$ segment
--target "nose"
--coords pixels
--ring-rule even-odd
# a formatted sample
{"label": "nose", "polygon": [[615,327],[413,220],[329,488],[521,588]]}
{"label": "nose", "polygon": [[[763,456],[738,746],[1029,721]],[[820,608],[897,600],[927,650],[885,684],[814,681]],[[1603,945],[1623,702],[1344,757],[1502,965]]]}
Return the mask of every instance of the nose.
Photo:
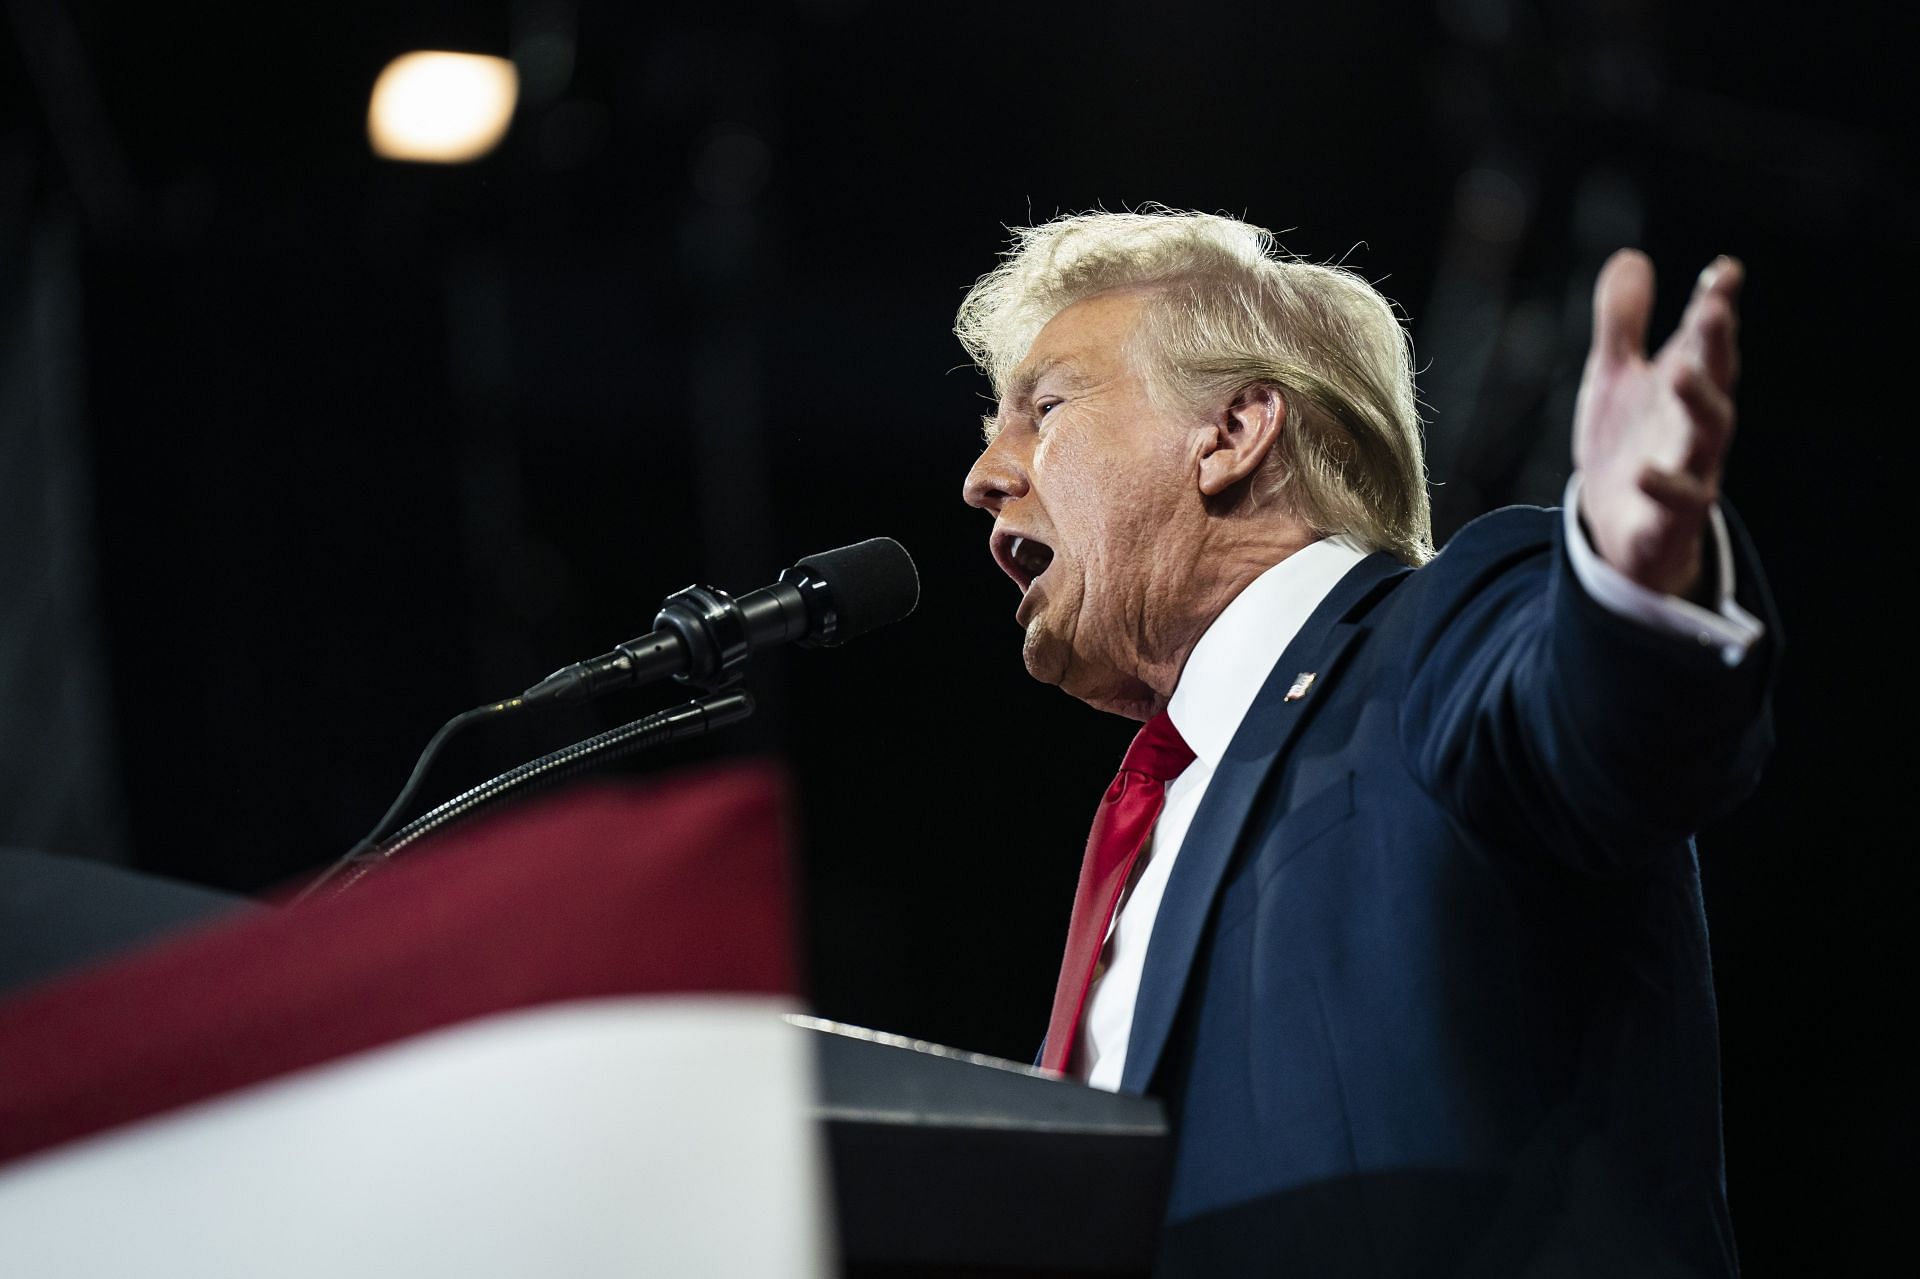
{"label": "nose", "polygon": [[1029,483],[1025,466],[1009,438],[1010,432],[1002,431],[990,442],[969,471],[963,486],[963,499],[971,506],[989,511],[997,515],[1006,500],[1024,495],[1028,491]]}

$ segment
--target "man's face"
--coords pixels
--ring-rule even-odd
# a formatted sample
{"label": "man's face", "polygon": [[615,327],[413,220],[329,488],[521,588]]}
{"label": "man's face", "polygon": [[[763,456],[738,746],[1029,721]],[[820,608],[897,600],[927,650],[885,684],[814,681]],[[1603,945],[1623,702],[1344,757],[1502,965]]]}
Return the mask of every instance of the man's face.
{"label": "man's face", "polygon": [[1063,310],[1042,330],[1004,390],[991,441],[966,478],[964,500],[996,516],[990,545],[995,559],[1023,591],[1014,619],[1026,630],[1023,656],[1030,674],[1098,707],[1145,718],[1154,696],[1141,677],[1143,663],[1180,592],[1193,518],[1203,509],[1195,480],[1202,429],[1155,406],[1128,346],[1145,301],[1140,292],[1117,292],[1088,299]]}

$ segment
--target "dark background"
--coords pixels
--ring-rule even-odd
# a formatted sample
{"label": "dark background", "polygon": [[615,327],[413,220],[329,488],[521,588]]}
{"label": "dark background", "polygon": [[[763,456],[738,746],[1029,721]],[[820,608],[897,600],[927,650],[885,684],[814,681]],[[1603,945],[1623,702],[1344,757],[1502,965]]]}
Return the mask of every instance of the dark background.
{"label": "dark background", "polygon": [[[1131,729],[1025,679],[1011,617],[1017,594],[986,556],[987,519],[958,501],[986,392],[947,330],[958,299],[1004,244],[1003,225],[1149,201],[1249,216],[1306,258],[1345,260],[1405,308],[1418,346],[1441,535],[1486,508],[1559,495],[1593,271],[1616,245],[1644,246],[1663,270],[1658,333],[1670,328],[1696,269],[1721,250],[1745,258],[1743,417],[1726,487],[1763,551],[1790,641],[1777,755],[1760,795],[1700,841],[1722,1003],[1730,1193],[1750,1274],[1864,1271],[1917,1137],[1891,1041],[1910,1017],[1907,635],[1914,233],[1911,25],[1892,5],[1665,7],[1626,0],[1066,7],[1019,5],[489,3],[135,4],[8,0],[0,58],[0,842],[100,858],[250,892],[282,883],[342,851],[374,822],[440,720],[647,628],[662,595],[694,580],[746,590],[804,553],[884,532],[914,552],[925,592],[912,620],[843,649],[759,662],[754,721],[644,767],[771,753],[793,773],[812,1001],[822,1014],[1024,1059],[1042,1030],[1087,815]],[[511,54],[522,70],[521,109],[501,150],[464,169],[381,162],[365,144],[367,91],[389,58],[417,47]],[[449,753],[432,795],[660,703],[659,693],[484,734]]]}

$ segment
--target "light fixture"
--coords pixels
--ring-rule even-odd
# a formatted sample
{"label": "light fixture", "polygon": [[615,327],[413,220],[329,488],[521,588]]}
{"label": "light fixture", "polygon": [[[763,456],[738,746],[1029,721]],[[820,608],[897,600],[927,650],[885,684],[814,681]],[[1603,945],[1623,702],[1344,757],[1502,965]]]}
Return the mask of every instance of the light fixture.
{"label": "light fixture", "polygon": [[494,56],[421,50],[397,57],[382,71],[373,88],[368,115],[369,140],[376,154],[390,159],[449,164],[472,162],[496,148],[508,128],[517,98],[519,78],[511,61]]}

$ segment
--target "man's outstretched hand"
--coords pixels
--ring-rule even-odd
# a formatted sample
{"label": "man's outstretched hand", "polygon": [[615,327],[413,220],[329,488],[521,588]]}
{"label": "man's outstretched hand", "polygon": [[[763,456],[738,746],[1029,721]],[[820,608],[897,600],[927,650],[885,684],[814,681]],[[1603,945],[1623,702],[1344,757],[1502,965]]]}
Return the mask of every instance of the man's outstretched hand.
{"label": "man's outstretched hand", "polygon": [[1646,356],[1646,339],[1655,288],[1651,260],[1636,250],[1620,250],[1606,262],[1595,285],[1593,339],[1576,406],[1572,456],[1582,478],[1577,504],[1593,547],[1607,563],[1641,586],[1669,595],[1692,597],[1701,588],[1704,537],[1736,421],[1732,394],[1738,371],[1736,302],[1744,271],[1740,263],[1729,257],[1716,258],[1701,275],[1678,329],[1651,360]]}

